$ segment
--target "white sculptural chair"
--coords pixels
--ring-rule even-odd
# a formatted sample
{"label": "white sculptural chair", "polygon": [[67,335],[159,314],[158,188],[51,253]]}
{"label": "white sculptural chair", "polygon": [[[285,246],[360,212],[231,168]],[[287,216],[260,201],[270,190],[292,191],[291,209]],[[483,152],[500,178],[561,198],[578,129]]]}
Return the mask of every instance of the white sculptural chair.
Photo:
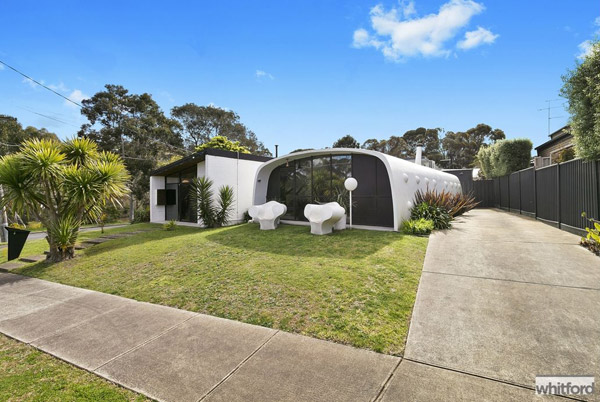
{"label": "white sculptural chair", "polygon": [[287,208],[284,204],[274,201],[270,201],[261,205],[254,205],[249,208],[248,212],[255,222],[259,222],[261,230],[274,230],[278,226],[281,215],[282,217],[287,212]]}
{"label": "white sculptural chair", "polygon": [[307,204],[304,210],[305,217],[309,220],[311,227],[311,234],[322,235],[331,233],[334,227],[345,215],[345,209],[336,202],[330,202],[322,205],[312,204]]}

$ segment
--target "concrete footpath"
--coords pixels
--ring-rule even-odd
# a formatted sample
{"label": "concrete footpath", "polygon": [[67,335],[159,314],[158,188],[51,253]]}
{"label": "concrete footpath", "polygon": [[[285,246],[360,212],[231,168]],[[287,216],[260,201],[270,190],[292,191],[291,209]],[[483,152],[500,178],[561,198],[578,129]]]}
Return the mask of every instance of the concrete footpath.
{"label": "concrete footpath", "polygon": [[354,401],[539,400],[532,391],[535,374],[594,375],[600,379],[600,274],[598,258],[576,245],[576,237],[530,220],[490,210],[471,212],[450,231],[437,233],[431,237],[409,332],[405,358],[389,356],[280,331],[146,303],[8,273],[0,273],[0,332],[140,393],[164,401]]}
{"label": "concrete footpath", "polygon": [[[473,381],[499,384],[508,383],[533,389],[536,375],[591,375],[596,377],[596,392],[592,400],[600,400],[600,258],[578,245],[579,237],[531,219],[495,210],[474,210],[458,221],[451,230],[433,234],[430,239],[412,318],[402,367],[407,362],[417,362],[445,369],[445,377],[451,370],[455,379],[446,381],[444,386],[459,389],[462,380],[458,373],[472,374]],[[391,386],[404,380],[392,378]]]}
{"label": "concrete footpath", "polygon": [[375,400],[400,362],[399,358],[261,327],[151,304],[7,273],[0,273],[0,332],[126,387],[156,399],[170,401],[326,401]]}

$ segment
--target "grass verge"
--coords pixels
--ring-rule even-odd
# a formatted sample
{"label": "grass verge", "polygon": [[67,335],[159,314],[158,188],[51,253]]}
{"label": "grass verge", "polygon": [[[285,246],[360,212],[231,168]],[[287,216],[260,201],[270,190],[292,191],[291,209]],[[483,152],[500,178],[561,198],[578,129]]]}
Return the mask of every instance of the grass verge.
{"label": "grass verge", "polygon": [[42,352],[28,345],[23,344],[0,334],[0,388],[0,400],[5,401],[119,401],[146,401],[145,397],[120,387],[84,370],[80,369]]}
{"label": "grass verge", "polygon": [[347,230],[327,236],[312,236],[306,226],[282,226],[275,231],[260,231],[257,225],[245,225],[216,229],[203,229],[180,227],[173,231],[158,230],[104,243],[85,250],[81,257],[58,264],[37,263],[17,270],[22,274],[144,301],[161,304],[297,333],[395,355],[403,352],[428,238],[401,235],[397,233],[356,230]]}

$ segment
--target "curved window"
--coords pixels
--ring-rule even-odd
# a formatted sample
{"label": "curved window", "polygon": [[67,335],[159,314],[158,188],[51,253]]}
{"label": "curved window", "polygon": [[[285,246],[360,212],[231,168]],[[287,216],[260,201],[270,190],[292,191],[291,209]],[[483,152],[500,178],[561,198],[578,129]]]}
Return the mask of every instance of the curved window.
{"label": "curved window", "polygon": [[309,203],[322,203],[336,201],[348,211],[349,201],[348,194],[344,187],[345,179],[352,176],[359,181],[358,189],[353,192],[353,222],[358,225],[393,226],[393,214],[390,184],[386,168],[378,158],[369,155],[351,154],[344,155],[320,155],[291,161],[274,169],[269,178],[267,193],[267,201],[274,200],[283,203],[287,206],[287,212],[283,219],[292,220],[307,220],[304,216],[304,207]]}

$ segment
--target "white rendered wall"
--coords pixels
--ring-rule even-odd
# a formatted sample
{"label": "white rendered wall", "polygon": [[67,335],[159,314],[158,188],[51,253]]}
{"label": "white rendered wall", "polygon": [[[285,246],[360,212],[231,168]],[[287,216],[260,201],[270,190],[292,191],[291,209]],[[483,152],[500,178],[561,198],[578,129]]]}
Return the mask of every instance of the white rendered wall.
{"label": "white rendered wall", "polygon": [[[252,205],[254,185],[254,180],[258,169],[262,164],[262,162],[222,157],[210,155],[206,155],[204,169],[204,173],[213,183],[213,188],[216,199],[220,186],[228,185],[234,189],[235,200],[231,215],[231,223],[238,223],[242,221],[245,213]],[[198,172],[200,177],[200,165]]]}
{"label": "white rendered wall", "polygon": [[150,176],[150,222],[161,222],[165,220],[165,206],[161,205],[157,205],[157,189],[165,189],[165,180],[164,176]]}
{"label": "white rendered wall", "polygon": [[[401,228],[402,221],[410,218],[410,210],[413,204],[414,196],[417,190],[424,191],[428,188],[439,192],[443,190],[453,193],[457,193],[462,191],[459,179],[453,175],[423,166],[375,151],[357,149],[335,148],[334,149],[314,150],[300,152],[285,156],[263,163],[257,172],[254,182],[255,186],[253,196],[254,204],[261,204],[266,202],[268,182],[270,174],[276,167],[291,161],[317,155],[361,154],[374,156],[381,160],[387,168],[392,193],[393,213],[394,217],[393,227],[396,232]],[[362,185],[359,181],[358,186]]]}

